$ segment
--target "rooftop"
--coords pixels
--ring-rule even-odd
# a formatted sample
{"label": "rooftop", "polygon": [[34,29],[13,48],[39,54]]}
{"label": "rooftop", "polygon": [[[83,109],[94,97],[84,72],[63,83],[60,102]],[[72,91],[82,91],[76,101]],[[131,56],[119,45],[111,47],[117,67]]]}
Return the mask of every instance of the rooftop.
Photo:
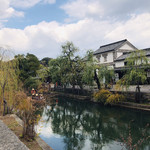
{"label": "rooftop", "polygon": [[106,45],[100,46],[100,48],[94,52],[94,55],[106,52],[115,50],[116,49],[120,47],[123,43],[127,42],[127,39],[126,39],[112,43]]}
{"label": "rooftop", "polygon": [[[124,60],[131,55],[129,54],[131,53],[126,53],[128,54],[124,54],[117,58],[115,61],[119,61]],[[145,55],[148,56],[150,56],[150,48],[144,48],[146,49],[141,49],[145,51]]]}

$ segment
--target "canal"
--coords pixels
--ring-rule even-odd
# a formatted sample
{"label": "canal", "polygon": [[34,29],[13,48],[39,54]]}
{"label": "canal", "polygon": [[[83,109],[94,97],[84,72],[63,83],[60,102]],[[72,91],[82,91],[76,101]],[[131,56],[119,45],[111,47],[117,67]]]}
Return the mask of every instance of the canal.
{"label": "canal", "polygon": [[[137,144],[142,137],[143,141],[141,146],[138,146],[139,150],[150,150],[150,140],[143,139],[143,137],[148,137],[150,134],[150,128],[148,125],[150,122],[150,113],[139,111],[121,108],[115,107],[108,107],[95,104],[89,102],[85,102],[70,100],[60,98],[57,100],[55,99],[52,103],[48,104],[44,109],[42,113],[42,117],[38,124],[37,129],[40,134],[39,136],[49,145],[55,150],[116,150],[127,149],[123,145],[123,140],[127,142],[128,141],[132,142],[132,145]],[[128,137],[131,132],[131,138]]]}

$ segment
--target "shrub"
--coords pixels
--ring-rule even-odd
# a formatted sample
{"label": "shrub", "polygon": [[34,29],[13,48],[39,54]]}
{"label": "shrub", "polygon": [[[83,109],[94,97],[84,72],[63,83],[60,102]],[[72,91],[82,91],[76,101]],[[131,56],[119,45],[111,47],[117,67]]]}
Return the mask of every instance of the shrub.
{"label": "shrub", "polygon": [[15,108],[17,112],[18,112],[20,117],[22,118],[23,122],[23,130],[22,137],[29,139],[34,139],[36,135],[35,128],[35,123],[36,125],[40,118],[40,116],[38,113],[38,111],[42,110],[45,104],[44,100],[33,100],[29,97],[27,97],[27,95],[23,92],[18,92],[17,94],[16,92],[16,96],[15,98],[16,102],[16,106]]}
{"label": "shrub", "polygon": [[117,94],[113,94],[109,96],[106,100],[106,104],[113,104],[118,103],[125,100],[125,97],[123,95]]}
{"label": "shrub", "polygon": [[111,92],[105,89],[102,89],[100,90],[96,93],[94,95],[94,99],[98,102],[105,103],[107,99],[111,94]]}

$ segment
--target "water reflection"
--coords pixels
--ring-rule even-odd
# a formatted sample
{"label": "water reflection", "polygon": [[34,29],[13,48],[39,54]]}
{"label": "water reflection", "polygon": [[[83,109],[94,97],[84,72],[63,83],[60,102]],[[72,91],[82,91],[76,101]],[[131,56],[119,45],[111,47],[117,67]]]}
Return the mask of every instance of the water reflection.
{"label": "water reflection", "polygon": [[[110,150],[118,150],[122,149],[121,144],[121,137],[128,138],[129,132],[128,126],[130,121],[133,120],[135,121],[131,123],[131,131],[133,139],[133,143],[137,143],[138,139],[142,136],[143,130],[147,123],[150,123],[149,114],[147,113],[135,111],[128,110],[121,108],[110,108],[89,103],[85,102],[74,101],[70,101],[61,99],[57,100],[55,99],[49,106],[45,107],[42,118],[44,122],[42,121],[38,124],[41,128],[41,138],[51,146],[55,150],[101,150],[105,149]],[[148,141],[141,145],[141,150],[145,150],[150,149],[149,142]],[[150,132],[149,128],[146,133],[148,137]]]}

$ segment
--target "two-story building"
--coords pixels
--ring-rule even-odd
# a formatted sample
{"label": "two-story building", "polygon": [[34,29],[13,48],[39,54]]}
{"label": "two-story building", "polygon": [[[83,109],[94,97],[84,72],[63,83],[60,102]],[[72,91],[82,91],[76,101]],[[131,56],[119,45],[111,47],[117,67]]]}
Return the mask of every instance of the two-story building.
{"label": "two-story building", "polygon": [[[94,58],[95,56],[99,64],[100,64],[108,66],[114,69],[115,71],[116,80],[117,80],[122,77],[123,73],[122,75],[121,70],[125,67],[126,63],[126,58],[130,56],[130,53],[138,49],[133,45],[126,39],[112,43],[106,45],[100,46],[100,48],[94,52]],[[150,58],[150,48],[146,49],[142,49],[144,50],[147,57]]]}

